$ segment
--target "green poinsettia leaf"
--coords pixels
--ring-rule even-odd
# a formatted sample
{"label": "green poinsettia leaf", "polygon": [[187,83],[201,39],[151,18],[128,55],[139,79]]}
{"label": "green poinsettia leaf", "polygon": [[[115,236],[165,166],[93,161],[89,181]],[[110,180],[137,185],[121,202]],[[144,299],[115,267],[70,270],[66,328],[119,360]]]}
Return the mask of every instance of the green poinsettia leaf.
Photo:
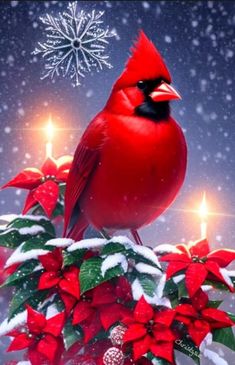
{"label": "green poinsettia leaf", "polygon": [[37,290],[37,281],[33,280],[34,281],[30,280],[23,288],[19,288],[14,294],[9,308],[9,316],[8,314],[9,319],[10,319],[17,314],[25,310],[25,305],[28,304],[34,308],[37,309],[38,305],[47,297],[48,293],[47,291],[41,291]]}
{"label": "green poinsettia leaf", "polygon": [[80,265],[82,261],[85,254],[87,250],[85,249],[81,249],[72,252],[64,251],[63,250],[64,266],[67,266],[75,264]]}
{"label": "green poinsettia leaf", "polygon": [[[47,232],[51,237],[55,237],[55,230],[53,224],[46,217],[40,216],[21,216],[23,217],[18,217],[8,224],[7,228],[14,228],[18,229],[21,234],[25,233],[21,233],[21,231],[26,232],[25,234],[34,235],[38,234],[37,232],[41,233],[39,227],[43,227],[43,232]],[[28,228],[28,232],[27,231]]]}
{"label": "green poinsettia leaf", "polygon": [[235,351],[235,339],[232,328],[230,327],[226,327],[228,328],[223,328],[214,330],[213,333],[213,341],[220,343],[224,345],[234,351]]}
{"label": "green poinsettia leaf", "polygon": [[34,249],[42,249],[48,251],[52,251],[56,248],[54,246],[46,245],[47,241],[51,239],[51,235],[50,237],[47,233],[44,233],[39,236],[31,238],[25,242],[24,243],[21,248],[22,253],[23,252],[27,252],[30,251]]}
{"label": "green poinsettia leaf", "polygon": [[176,293],[177,296],[178,288],[176,283],[175,285],[175,282],[171,279],[169,280],[167,280],[165,284],[164,291],[164,295],[167,296],[172,295]]}
{"label": "green poinsettia leaf", "polygon": [[65,348],[67,351],[74,344],[82,339],[82,331],[80,327],[78,326],[73,326],[70,321],[66,323],[63,330],[63,337]]}
{"label": "green poinsettia leaf", "polygon": [[153,297],[155,293],[156,288],[156,284],[155,280],[150,276],[152,275],[145,274],[141,274],[137,276],[137,277],[143,289],[144,293],[151,297]]}
{"label": "green poinsettia leaf", "polygon": [[200,352],[199,350],[191,340],[184,338],[183,339],[177,340],[175,342],[174,346],[175,350],[176,350],[186,355],[193,360],[196,364],[200,365]]}
{"label": "green poinsettia leaf", "polygon": [[224,302],[222,301],[209,301],[208,306],[208,307],[213,308],[217,308],[215,309],[219,308],[220,304]]}
{"label": "green poinsettia leaf", "polygon": [[38,265],[39,264],[37,260],[30,260],[30,261],[23,263],[13,274],[9,276],[1,287],[10,286],[15,286],[24,283],[26,278],[27,278],[30,276],[34,276],[34,279],[43,271],[39,270],[34,273],[34,270]]}
{"label": "green poinsettia leaf", "polygon": [[185,281],[183,280],[179,282],[178,285],[178,297],[179,299],[184,298],[188,298],[189,296],[188,292],[186,288]]}
{"label": "green poinsettia leaf", "polygon": [[27,237],[28,236],[23,236],[17,231],[19,230],[11,229],[7,229],[0,232],[0,246],[5,247],[12,249],[14,249],[18,247]]}
{"label": "green poinsettia leaf", "polygon": [[149,352],[146,357],[151,361],[153,361],[153,364],[156,365],[172,365],[169,362],[164,359],[156,357],[150,352]]}
{"label": "green poinsettia leaf", "polygon": [[227,313],[231,320],[235,323],[235,314],[228,312]]}
{"label": "green poinsettia leaf", "polygon": [[119,253],[127,251],[124,245],[121,244],[116,242],[111,242],[107,244],[102,248],[101,255],[108,255],[116,253]]}
{"label": "green poinsettia leaf", "polygon": [[104,282],[109,280],[113,278],[124,274],[123,269],[118,265],[114,267],[107,270],[104,276],[102,275],[101,266],[102,268],[103,259],[99,257],[93,257],[89,259],[84,261],[81,266],[80,271],[79,277],[80,281],[81,293],[83,293],[99,285]]}

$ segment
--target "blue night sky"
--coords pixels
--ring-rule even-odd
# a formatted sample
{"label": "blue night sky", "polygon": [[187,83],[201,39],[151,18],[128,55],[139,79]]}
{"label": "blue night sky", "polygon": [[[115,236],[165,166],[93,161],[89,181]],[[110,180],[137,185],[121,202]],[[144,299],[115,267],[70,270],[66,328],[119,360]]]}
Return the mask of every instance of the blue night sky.
{"label": "blue night sky", "polygon": [[[161,243],[174,243],[200,238],[200,221],[197,215],[190,211],[198,208],[203,192],[206,191],[209,208],[216,214],[209,217],[209,236],[212,247],[235,247],[235,196],[234,192],[235,176],[235,120],[234,85],[235,1],[79,1],[79,8],[89,12],[93,9],[105,11],[104,24],[116,31],[117,36],[110,39],[108,50],[113,68],[87,74],[79,87],[72,87],[70,79],[59,77],[53,82],[49,79],[41,80],[44,64],[42,57],[31,55],[38,42],[45,40],[45,28],[38,18],[47,13],[54,15],[66,9],[69,1],[0,1],[0,8],[0,128],[1,132],[0,145],[0,181],[1,185],[23,168],[32,166],[39,167],[45,156],[45,135],[42,130],[51,114],[54,123],[58,128],[54,142],[54,156],[68,153],[72,154],[84,129],[95,114],[103,108],[113,83],[121,72],[129,53],[129,49],[139,30],[143,29],[156,45],[165,59],[172,76],[173,84],[182,96],[182,101],[172,103],[172,114],[183,128],[187,141],[189,154],[187,175],[183,188],[171,208],[153,224],[140,231],[142,238],[147,244],[154,245]],[[0,214],[19,213],[25,193],[19,190],[8,190],[0,193]],[[218,350],[228,360],[231,355],[222,347]],[[231,299],[227,306],[233,306]],[[208,359],[203,364],[211,364]]]}

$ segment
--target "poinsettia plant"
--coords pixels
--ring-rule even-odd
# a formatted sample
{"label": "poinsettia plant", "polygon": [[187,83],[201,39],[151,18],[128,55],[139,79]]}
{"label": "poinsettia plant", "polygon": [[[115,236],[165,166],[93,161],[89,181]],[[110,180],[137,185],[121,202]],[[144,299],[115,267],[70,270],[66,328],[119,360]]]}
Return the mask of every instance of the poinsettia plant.
{"label": "poinsettia plant", "polygon": [[[200,365],[200,356],[205,356],[217,365],[222,361],[219,356],[207,347],[213,341],[221,343],[235,352],[235,341],[232,329],[235,322],[235,315],[224,311],[218,307],[223,303],[213,299],[217,289],[226,293],[234,292],[234,274],[226,268],[235,258],[235,251],[226,249],[211,251],[207,239],[189,244],[161,245],[154,249],[137,245],[125,237],[119,236],[108,239],[100,238],[88,238],[78,242],[68,238],[57,237],[54,217],[59,204],[63,208],[63,191],[70,165],[71,159],[64,158],[57,160],[47,160],[41,170],[26,169],[4,187],[15,186],[30,190],[22,215],[10,217],[0,232],[0,246],[12,251],[5,263],[5,280],[2,287],[14,287],[12,298],[9,306],[8,317],[0,326],[0,334],[11,338],[8,351],[20,351],[23,360],[32,365],[69,365],[73,364],[88,365],[176,365],[177,351],[180,351]],[[31,208],[31,214],[24,213]],[[12,361],[11,365],[19,363]]]}

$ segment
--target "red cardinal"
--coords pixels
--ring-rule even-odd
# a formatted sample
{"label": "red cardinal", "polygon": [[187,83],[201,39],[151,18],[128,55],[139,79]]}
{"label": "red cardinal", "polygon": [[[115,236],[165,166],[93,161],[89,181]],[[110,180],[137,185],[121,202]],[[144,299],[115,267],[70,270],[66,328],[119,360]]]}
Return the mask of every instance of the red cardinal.
{"label": "red cardinal", "polygon": [[91,122],[85,131],[77,148],[68,179],[65,197],[65,221],[64,234],[78,240],[82,237],[83,233],[89,224],[104,233],[110,230],[125,229],[131,230],[137,242],[141,243],[136,229],[153,222],[172,202],[176,196],[184,180],[187,160],[187,151],[185,139],[182,130],[176,122],[170,115],[169,100],[180,99],[179,94],[170,86],[171,76],[161,56],[153,44],[146,36],[142,30],[124,70],[114,85],[111,94],[105,107]]}

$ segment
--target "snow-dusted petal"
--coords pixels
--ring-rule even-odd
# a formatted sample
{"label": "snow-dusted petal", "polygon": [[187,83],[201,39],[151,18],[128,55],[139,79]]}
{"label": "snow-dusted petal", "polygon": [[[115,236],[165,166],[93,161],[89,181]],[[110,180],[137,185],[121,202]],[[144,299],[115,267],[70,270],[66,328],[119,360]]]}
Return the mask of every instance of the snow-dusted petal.
{"label": "snow-dusted petal", "polygon": [[0,328],[0,336],[4,335],[8,333],[14,329],[26,323],[27,317],[27,312],[26,310],[22,312],[13,317],[9,322],[8,319],[6,319],[1,323]]}
{"label": "snow-dusted petal", "polygon": [[106,272],[110,269],[115,267],[119,265],[121,265],[122,268],[125,274],[128,268],[128,264],[126,258],[123,254],[119,253],[115,253],[115,254],[107,256],[107,257],[103,262],[101,268],[101,272],[103,277],[105,276]]}
{"label": "snow-dusted petal", "polygon": [[70,246],[69,246],[67,250],[70,252],[80,249],[90,249],[102,247],[107,243],[107,240],[102,238],[92,238],[90,239],[85,239],[74,243]]}
{"label": "snow-dusted petal", "polygon": [[162,272],[158,269],[157,268],[144,263],[138,263],[135,267],[136,270],[141,273],[144,273],[152,275],[161,276],[162,274]]}
{"label": "snow-dusted petal", "polygon": [[74,243],[74,240],[69,238],[57,238],[49,240],[46,242],[46,246],[47,245],[63,248],[70,246]]}
{"label": "snow-dusted petal", "polygon": [[38,257],[39,256],[47,254],[50,251],[39,249],[34,249],[26,252],[22,252],[21,249],[24,243],[22,243],[13,253],[8,259],[5,265],[6,268],[14,264],[24,262],[31,259],[37,259]]}
{"label": "snow-dusted petal", "polygon": [[40,233],[44,233],[45,231],[45,230],[42,226],[36,225],[34,225],[30,227],[25,227],[18,229],[18,230],[21,235],[36,235]]}

